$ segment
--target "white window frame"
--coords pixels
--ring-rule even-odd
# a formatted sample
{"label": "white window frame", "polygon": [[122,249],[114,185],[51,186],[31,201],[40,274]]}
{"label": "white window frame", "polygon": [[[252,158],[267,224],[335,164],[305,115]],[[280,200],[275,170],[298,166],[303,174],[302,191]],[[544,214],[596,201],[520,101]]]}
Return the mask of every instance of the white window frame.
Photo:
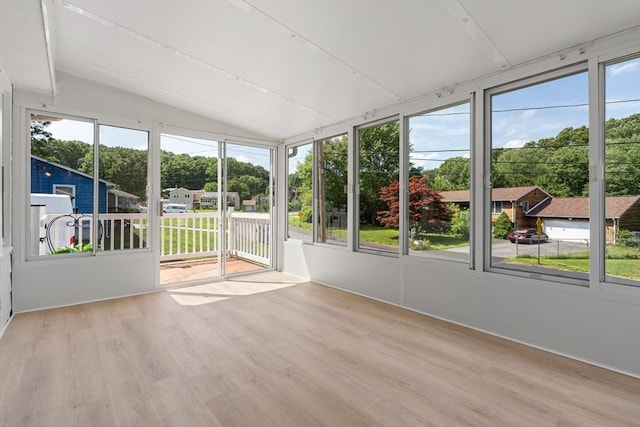
{"label": "white window frame", "polygon": [[[588,124],[590,131],[589,162],[592,166],[592,152],[594,144],[591,132],[597,132],[600,126],[593,128],[593,117],[595,108],[592,93],[593,79],[591,62],[583,61],[564,67],[551,70],[493,87],[484,91],[484,149],[483,164],[485,172],[484,192],[485,204],[485,209],[483,258],[484,270],[490,272],[545,280],[587,287],[591,285],[594,272],[593,263],[596,256],[593,250],[594,245],[590,245],[589,252],[590,266],[588,278],[584,279],[549,273],[542,271],[531,271],[501,268],[492,265],[492,231],[493,225],[491,219],[493,212],[491,189],[492,159],[492,112],[491,101],[493,96],[522,89],[536,85],[557,80],[586,72],[588,81],[588,91],[589,117]],[[602,218],[591,214],[590,225],[592,236],[594,232],[600,231],[599,222],[594,218]],[[600,193],[595,193],[590,185],[589,198],[590,209]],[[590,165],[590,174],[594,168]],[[598,227],[593,227],[594,223],[598,223]]]}

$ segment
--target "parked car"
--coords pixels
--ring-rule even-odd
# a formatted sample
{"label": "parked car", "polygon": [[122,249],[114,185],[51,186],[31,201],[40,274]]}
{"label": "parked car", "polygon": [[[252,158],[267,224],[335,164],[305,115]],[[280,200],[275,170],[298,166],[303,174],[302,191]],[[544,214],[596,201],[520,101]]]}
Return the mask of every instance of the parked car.
{"label": "parked car", "polygon": [[520,229],[512,231],[508,235],[508,239],[513,243],[523,243],[530,244],[539,242],[544,243],[548,241],[548,236],[544,233],[538,234],[536,228],[529,228],[527,229]]}
{"label": "parked car", "polygon": [[170,204],[165,205],[163,208],[163,212],[166,213],[185,213],[187,212],[187,208],[185,204],[170,203]]}

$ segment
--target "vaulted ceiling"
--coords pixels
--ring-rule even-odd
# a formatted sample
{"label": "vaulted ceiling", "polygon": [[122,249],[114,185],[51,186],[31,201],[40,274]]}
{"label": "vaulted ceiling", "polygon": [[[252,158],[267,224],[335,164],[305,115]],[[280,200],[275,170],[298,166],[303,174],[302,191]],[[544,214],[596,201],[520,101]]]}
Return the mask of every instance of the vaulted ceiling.
{"label": "vaulted ceiling", "polygon": [[0,0],[0,65],[16,87],[56,94],[56,75],[62,71],[112,86],[280,140],[339,122],[477,77],[507,69],[521,63],[639,25],[640,1],[634,0],[428,0],[316,0],[228,0]]}

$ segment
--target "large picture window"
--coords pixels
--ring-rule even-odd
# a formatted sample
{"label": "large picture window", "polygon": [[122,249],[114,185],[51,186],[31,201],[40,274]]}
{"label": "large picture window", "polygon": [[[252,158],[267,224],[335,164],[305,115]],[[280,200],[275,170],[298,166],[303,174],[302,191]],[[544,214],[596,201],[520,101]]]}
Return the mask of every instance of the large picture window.
{"label": "large picture window", "polygon": [[398,253],[399,245],[399,144],[399,120],[394,120],[357,129],[358,155],[358,228],[357,236],[358,249],[387,253]]}
{"label": "large picture window", "polygon": [[347,203],[348,139],[347,134],[318,141],[316,149],[317,169],[317,222],[317,233],[316,238],[317,242],[341,245],[346,245],[347,237]]}
{"label": "large picture window", "polygon": [[588,81],[586,72],[577,70],[570,74],[551,76],[528,82],[527,86],[508,86],[492,91],[490,95],[491,181],[490,201],[494,207],[496,203],[502,204],[502,212],[491,210],[491,266],[502,269],[587,280],[589,269],[590,230],[589,199],[589,134]]}
{"label": "large picture window", "polygon": [[409,220],[408,229],[408,251],[410,255],[423,256],[462,261],[469,261],[469,246],[471,213],[470,208],[470,109],[469,102],[410,117],[408,121],[409,151],[409,173],[407,211]]}
{"label": "large picture window", "polygon": [[640,57],[606,65],[605,70],[605,184],[605,219],[604,265],[607,280],[618,281],[638,285],[640,280]]}
{"label": "large picture window", "polygon": [[[99,125],[100,148],[95,146],[95,121],[36,114],[31,115],[30,175],[29,221],[30,257],[66,254],[90,254],[98,251],[146,248],[148,239],[146,204],[148,140],[148,132]],[[96,165],[98,169],[97,177],[95,171]]]}

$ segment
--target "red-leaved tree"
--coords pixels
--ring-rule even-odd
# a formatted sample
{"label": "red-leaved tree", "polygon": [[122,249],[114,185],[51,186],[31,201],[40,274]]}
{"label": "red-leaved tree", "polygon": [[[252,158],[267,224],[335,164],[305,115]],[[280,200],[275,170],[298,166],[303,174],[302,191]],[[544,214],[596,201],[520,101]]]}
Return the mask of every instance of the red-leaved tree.
{"label": "red-leaved tree", "polygon": [[[442,202],[442,196],[436,191],[431,189],[424,178],[416,176],[412,176],[409,180],[409,226],[411,231],[414,235],[421,231],[428,231],[441,228],[443,224],[451,221],[451,213],[447,204]],[[388,210],[377,211],[377,219],[379,223],[388,228],[398,229],[400,220],[399,182],[395,181],[387,186],[380,188],[379,195],[380,200],[387,204]]]}

